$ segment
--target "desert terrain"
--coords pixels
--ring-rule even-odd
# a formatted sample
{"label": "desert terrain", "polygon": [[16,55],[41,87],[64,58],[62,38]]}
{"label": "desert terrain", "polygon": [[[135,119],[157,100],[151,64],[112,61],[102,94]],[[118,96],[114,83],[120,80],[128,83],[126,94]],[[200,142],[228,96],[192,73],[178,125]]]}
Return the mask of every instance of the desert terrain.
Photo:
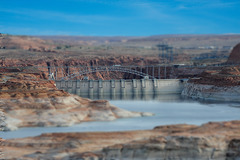
{"label": "desert terrain", "polygon": [[[3,67],[10,67],[14,66],[23,67],[29,67],[33,66],[42,67],[42,71],[45,71],[47,75],[48,73],[47,67],[63,67],[64,69],[63,74],[74,72],[71,67],[85,66],[89,67],[100,66],[111,66],[115,65],[128,66],[136,66],[141,67],[146,70],[148,66],[150,72],[152,72],[151,65],[177,65],[181,64],[193,66],[201,66],[193,68],[176,70],[173,78],[184,77],[188,78],[199,74],[203,71],[202,66],[215,65],[224,64],[227,60],[232,48],[240,41],[240,35],[173,35],[142,37],[92,37],[70,36],[40,36],[36,37],[28,36],[16,36],[4,34],[0,34],[0,65]],[[111,74],[107,73],[99,73],[88,75],[86,75],[92,79],[137,79],[142,78],[124,73],[112,72]],[[157,46],[163,44],[173,48],[171,52],[158,47]],[[155,75],[157,75],[157,70],[155,70]],[[169,73],[166,77],[170,78]],[[70,68],[67,72],[66,68]],[[161,70],[161,74],[163,77],[163,73]]]}
{"label": "desert terrain", "polygon": [[[18,60],[11,64],[26,65],[31,65],[30,57],[32,61],[37,60],[45,59],[45,61],[54,60],[54,59],[59,60],[69,61],[69,59],[80,59],[84,61],[87,60],[89,65],[111,65],[116,64],[127,65],[131,64],[146,65],[163,63],[164,59],[168,59],[168,57],[162,57],[162,53],[156,45],[162,44],[166,44],[173,47],[173,59],[171,63],[177,64],[180,63],[194,64],[211,63],[217,63],[226,61],[232,48],[240,41],[240,35],[168,35],[144,37],[98,37],[64,36],[40,36],[36,37],[26,36],[15,36],[3,34],[0,34],[0,56],[10,63],[11,60],[16,59]],[[74,63],[71,65],[85,65],[82,63]],[[116,59],[122,59],[121,61],[117,61]],[[44,65],[42,62],[38,65]],[[104,62],[100,61],[104,58]],[[24,64],[24,60],[28,62]]]}
{"label": "desert terrain", "polygon": [[[238,103],[240,95],[239,88],[240,83],[239,50],[240,35],[173,35],[142,37],[91,37],[49,36],[16,36],[0,34],[0,55],[1,59],[0,90],[0,113],[2,130],[14,130],[23,127],[69,126],[78,123],[89,121],[104,121],[130,117],[153,116],[153,113],[127,111],[112,105],[107,100],[92,100],[73,95],[56,88],[54,81],[48,79],[48,66],[92,66],[133,65],[146,66],[162,64],[175,65],[183,64],[192,67],[176,67],[174,71],[174,78],[189,78],[181,95],[197,99],[213,100],[229,102],[234,101]],[[211,122],[199,126],[183,124],[176,125],[158,126],[151,130],[116,132],[68,133],[47,133],[39,136],[4,140],[0,139],[0,153],[1,159],[92,159],[98,160],[126,159],[207,159],[226,160],[239,159],[240,155],[239,146],[240,139],[239,135],[240,129],[240,122],[237,120],[225,122]],[[117,73],[111,73],[88,76],[92,79],[113,79],[117,77],[124,79],[141,78]],[[163,56],[157,45],[165,43],[174,48],[172,62],[168,56]],[[45,68],[39,71],[39,67]],[[70,71],[65,70],[65,74]]]}

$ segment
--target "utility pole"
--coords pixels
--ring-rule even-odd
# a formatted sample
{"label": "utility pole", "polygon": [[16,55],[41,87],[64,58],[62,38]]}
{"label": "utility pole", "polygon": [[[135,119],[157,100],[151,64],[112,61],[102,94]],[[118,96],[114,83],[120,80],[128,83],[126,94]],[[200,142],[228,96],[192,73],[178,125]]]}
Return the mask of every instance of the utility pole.
{"label": "utility pole", "polygon": [[[173,47],[169,46],[168,44],[162,43],[163,44],[158,44],[157,46],[159,53],[158,58],[159,56],[159,65],[163,64],[164,66],[164,77],[166,80],[166,74],[167,76],[166,71],[167,73],[166,65],[173,62]],[[161,77],[161,75],[158,76]]]}

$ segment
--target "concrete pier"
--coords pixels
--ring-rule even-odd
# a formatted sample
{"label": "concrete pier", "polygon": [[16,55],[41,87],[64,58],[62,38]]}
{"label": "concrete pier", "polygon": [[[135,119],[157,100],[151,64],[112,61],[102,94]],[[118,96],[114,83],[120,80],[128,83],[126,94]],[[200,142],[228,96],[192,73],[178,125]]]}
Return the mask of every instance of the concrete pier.
{"label": "concrete pier", "polygon": [[100,97],[106,95],[112,97],[114,100],[114,97],[124,97],[130,95],[132,95],[136,97],[144,95],[153,94],[157,95],[160,94],[170,94],[174,93],[174,94],[182,92],[184,84],[187,80],[173,79],[137,79],[127,80],[121,79],[123,80],[76,80],[62,81],[64,80],[55,81],[58,89],[61,89],[71,93],[86,97],[87,96],[91,97],[96,96]]}

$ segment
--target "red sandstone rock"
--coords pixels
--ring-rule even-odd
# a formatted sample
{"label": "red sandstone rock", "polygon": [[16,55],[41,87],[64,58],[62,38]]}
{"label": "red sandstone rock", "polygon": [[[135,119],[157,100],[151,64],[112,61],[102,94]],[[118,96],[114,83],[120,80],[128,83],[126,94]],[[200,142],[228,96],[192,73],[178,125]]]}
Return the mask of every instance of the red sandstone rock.
{"label": "red sandstone rock", "polygon": [[200,78],[196,79],[193,79],[189,80],[189,83],[202,84],[220,86],[218,87],[225,86],[239,86],[240,84],[240,74],[239,69],[240,71],[240,66],[235,66],[231,67],[224,67],[220,70],[207,70],[203,72],[203,73],[198,76]]}
{"label": "red sandstone rock", "polygon": [[238,44],[233,48],[232,52],[231,52],[229,57],[227,63],[234,64],[239,64],[240,62],[240,43]]}

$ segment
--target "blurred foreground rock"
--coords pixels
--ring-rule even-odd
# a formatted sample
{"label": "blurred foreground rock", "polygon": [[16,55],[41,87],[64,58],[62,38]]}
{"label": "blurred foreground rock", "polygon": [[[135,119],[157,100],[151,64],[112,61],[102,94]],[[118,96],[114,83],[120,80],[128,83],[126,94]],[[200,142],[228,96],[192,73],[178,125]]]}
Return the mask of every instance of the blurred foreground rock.
{"label": "blurred foreground rock", "polygon": [[228,122],[212,122],[199,126],[182,124],[184,125],[170,125],[157,127],[152,130],[137,131],[115,132],[66,133],[53,133],[39,135],[41,136],[18,139],[5,140],[1,145],[3,148],[5,159],[12,159],[16,158],[21,160],[40,159],[56,159],[73,160],[77,159],[90,160],[144,160],[148,159],[159,160],[171,160],[169,159],[180,160],[184,159],[193,160],[231,160],[240,158],[240,121],[232,121]]}
{"label": "blurred foreground rock", "polygon": [[58,90],[55,86],[55,82],[43,79],[45,75],[40,73],[36,74],[22,73],[2,73],[0,76],[0,108],[3,112],[3,115],[5,124],[1,125],[3,130],[15,130],[21,127],[30,127],[61,126],[69,126],[77,123],[91,121],[107,121],[114,120],[118,118],[134,117],[143,116],[149,116],[153,114],[148,113],[132,112],[121,109],[109,104],[109,102],[105,100],[100,100],[94,101],[74,95],[68,93],[62,90]]}

